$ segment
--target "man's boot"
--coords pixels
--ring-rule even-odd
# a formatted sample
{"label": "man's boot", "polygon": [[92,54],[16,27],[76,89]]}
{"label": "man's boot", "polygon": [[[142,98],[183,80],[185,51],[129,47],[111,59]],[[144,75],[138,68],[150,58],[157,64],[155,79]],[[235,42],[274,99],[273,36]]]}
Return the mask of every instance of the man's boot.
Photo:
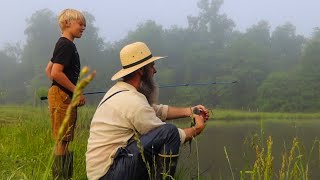
{"label": "man's boot", "polygon": [[65,157],[63,172],[63,175],[64,179],[68,179],[68,180],[72,179],[73,171],[73,152],[68,152]]}
{"label": "man's boot", "polygon": [[52,167],[52,174],[53,180],[57,180],[64,179],[63,172],[64,167],[65,155],[55,155],[54,160]]}
{"label": "man's boot", "polygon": [[156,158],[156,170],[155,168],[156,175],[156,179],[159,180],[171,180],[174,176],[176,169],[179,155],[167,155],[159,154]]}

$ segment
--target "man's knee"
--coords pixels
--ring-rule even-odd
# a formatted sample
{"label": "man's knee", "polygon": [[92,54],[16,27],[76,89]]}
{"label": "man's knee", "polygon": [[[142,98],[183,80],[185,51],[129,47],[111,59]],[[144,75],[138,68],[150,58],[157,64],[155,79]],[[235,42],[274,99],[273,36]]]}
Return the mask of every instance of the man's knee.
{"label": "man's knee", "polygon": [[177,139],[175,138],[180,138],[179,132],[177,127],[175,125],[171,124],[166,124],[164,125],[163,125],[159,127],[163,133],[167,135],[172,138]]}
{"label": "man's knee", "polygon": [[165,146],[171,147],[169,148],[176,153],[179,151],[180,143],[180,137],[178,129],[175,125],[170,124],[166,124],[161,127],[163,132],[164,135],[165,133],[166,141],[164,142]]}

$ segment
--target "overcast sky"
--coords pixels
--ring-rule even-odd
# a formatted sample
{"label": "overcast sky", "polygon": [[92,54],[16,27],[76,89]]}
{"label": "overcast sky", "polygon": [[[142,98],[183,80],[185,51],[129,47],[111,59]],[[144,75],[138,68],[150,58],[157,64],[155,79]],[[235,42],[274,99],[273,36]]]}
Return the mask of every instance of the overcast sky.
{"label": "overcast sky", "polygon": [[[96,26],[100,29],[99,34],[107,41],[111,41],[118,40],[124,37],[129,30],[135,29],[136,25],[149,19],[153,20],[167,28],[173,25],[177,25],[181,27],[187,27],[187,15],[198,15],[198,10],[197,5],[198,0],[159,0],[157,1],[151,0],[60,0],[0,0],[1,4],[0,9],[0,20],[2,24],[0,31],[0,48],[6,43],[24,42],[24,31],[26,27],[26,19],[31,17],[34,12],[41,9],[48,8],[57,14],[62,10],[66,8],[73,8],[87,11],[96,17]],[[266,20],[270,22],[272,29],[289,21],[297,27],[297,33],[309,36],[315,27],[320,27],[320,17],[320,0],[228,0],[224,0],[221,10],[222,13],[226,13],[236,24],[236,29],[244,31],[249,27],[261,20]]]}

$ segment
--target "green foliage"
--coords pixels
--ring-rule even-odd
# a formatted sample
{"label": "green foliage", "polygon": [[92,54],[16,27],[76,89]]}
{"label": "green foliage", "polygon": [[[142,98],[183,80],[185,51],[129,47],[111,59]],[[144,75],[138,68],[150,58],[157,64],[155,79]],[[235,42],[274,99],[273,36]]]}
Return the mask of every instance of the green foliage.
{"label": "green foliage", "polygon": [[[206,179],[232,179],[231,169],[234,175],[234,179],[239,179],[240,170],[247,171],[252,170],[256,157],[256,153],[252,148],[259,144],[259,151],[262,157],[266,160],[270,157],[267,152],[272,152],[273,159],[273,177],[279,177],[280,169],[282,173],[292,172],[298,168],[304,170],[294,177],[302,177],[303,173],[313,179],[318,179],[319,175],[318,169],[320,166],[318,157],[319,143],[315,138],[318,134],[318,129],[319,121],[306,119],[319,119],[320,115],[310,114],[296,114],[270,113],[266,114],[247,112],[220,110],[216,110],[210,115],[216,119],[227,119],[222,121],[210,119],[204,132],[201,136],[197,137],[197,141],[192,144],[192,153],[187,145],[181,147],[176,179],[189,179],[193,178]],[[42,179],[44,176],[50,179],[51,173],[45,174],[47,168],[51,169],[48,156],[52,155],[54,143],[51,137],[51,129],[49,115],[47,106],[32,107],[28,106],[0,106],[0,161],[5,163],[0,163],[0,179]],[[87,141],[89,133],[90,122],[96,107],[81,107],[79,110],[79,117],[75,133],[77,138],[72,143],[70,149],[74,151],[75,156],[74,163],[74,179],[86,179],[85,160],[85,156]],[[264,143],[264,137],[272,136],[273,141],[272,151],[268,150]],[[185,127],[191,123],[189,117],[186,121],[182,120],[177,123],[177,127]],[[261,127],[260,122],[263,122],[263,133],[257,136],[257,132]],[[230,170],[224,151],[225,146],[231,166]],[[298,146],[293,146],[293,137],[298,137]],[[262,148],[265,148],[263,156],[262,156]],[[289,166],[289,159],[292,159]],[[276,120],[266,120],[272,118]],[[293,153],[292,147],[294,147],[294,155]],[[285,157],[285,162],[281,159]],[[259,121],[262,116],[263,120]],[[289,173],[289,176],[294,175]]]}
{"label": "green foliage", "polygon": [[320,69],[319,62],[319,56],[320,46],[318,33],[316,30],[312,39],[308,41],[304,50],[301,63],[294,69],[290,71],[281,73],[277,72],[271,73],[268,77],[258,89],[259,93],[258,103],[261,110],[274,111],[317,111],[320,107],[319,98],[320,100],[320,94],[318,90],[316,90],[320,87],[319,78],[319,73]]}
{"label": "green foliage", "polygon": [[[320,64],[318,61],[320,45],[320,36],[319,29],[315,29],[313,36],[309,39],[296,34],[296,27],[290,23],[283,24],[271,31],[269,22],[262,20],[248,28],[245,32],[234,31],[235,23],[227,15],[220,12],[224,0],[198,0],[199,14],[187,17],[188,24],[186,28],[175,26],[165,29],[155,21],[151,20],[140,23],[121,40],[114,42],[107,42],[99,36],[99,29],[94,25],[95,17],[86,11],[87,26],[82,38],[75,40],[82,64],[96,70],[97,74],[95,79],[88,87],[86,91],[104,91],[114,83],[109,78],[122,67],[119,61],[119,51],[125,44],[137,41],[142,41],[146,42],[155,56],[168,56],[168,58],[156,62],[157,73],[156,77],[159,85],[239,80],[237,84],[232,85],[216,85],[201,87],[162,89],[160,95],[160,101],[164,103],[169,102],[188,105],[201,103],[211,107],[242,109],[256,109],[268,111],[315,111],[320,108],[319,81]],[[44,70],[52,55],[52,51],[60,33],[55,14],[50,9],[43,9],[37,11],[28,18],[25,33],[28,39],[24,45],[18,43],[6,46],[0,53],[0,103],[6,104],[19,103],[33,104],[34,92],[41,87],[49,87],[51,83],[45,75]],[[87,98],[89,104],[96,104],[102,97],[93,95]]]}

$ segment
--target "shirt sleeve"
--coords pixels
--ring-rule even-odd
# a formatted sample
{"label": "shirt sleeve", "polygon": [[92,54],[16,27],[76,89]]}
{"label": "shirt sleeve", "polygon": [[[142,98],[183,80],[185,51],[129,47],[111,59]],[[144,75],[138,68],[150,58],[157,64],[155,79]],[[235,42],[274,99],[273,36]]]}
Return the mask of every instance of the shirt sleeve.
{"label": "shirt sleeve", "polygon": [[[132,122],[138,132],[138,133],[142,135],[147,133],[151,130],[165,124],[161,119],[156,116],[155,109],[154,111],[155,106],[151,107],[146,105],[147,106],[142,107],[136,111],[135,115]],[[185,141],[186,135],[183,129],[178,128],[180,139],[181,144],[183,144]],[[167,105],[162,105],[160,106],[156,106],[161,109],[165,112],[164,118],[165,117],[166,118],[168,107]]]}
{"label": "shirt sleeve", "polygon": [[180,142],[182,142],[179,144],[184,144],[185,142],[186,135],[183,129],[178,128],[180,138]]}
{"label": "shirt sleeve", "polygon": [[162,105],[164,104],[156,105],[155,104],[152,106],[155,112],[157,117],[161,119],[163,121],[165,121],[167,119],[168,105]]}
{"label": "shirt sleeve", "polygon": [[145,106],[141,106],[135,113],[132,119],[132,123],[134,127],[138,132],[138,133],[142,135],[145,134],[151,130],[165,124],[165,122],[163,122],[157,117],[155,112],[153,108],[149,105],[143,105]]}
{"label": "shirt sleeve", "polygon": [[51,60],[53,63],[57,63],[65,66],[69,66],[71,63],[73,51],[73,48],[71,44],[63,43],[58,45],[57,45],[52,58]]}

